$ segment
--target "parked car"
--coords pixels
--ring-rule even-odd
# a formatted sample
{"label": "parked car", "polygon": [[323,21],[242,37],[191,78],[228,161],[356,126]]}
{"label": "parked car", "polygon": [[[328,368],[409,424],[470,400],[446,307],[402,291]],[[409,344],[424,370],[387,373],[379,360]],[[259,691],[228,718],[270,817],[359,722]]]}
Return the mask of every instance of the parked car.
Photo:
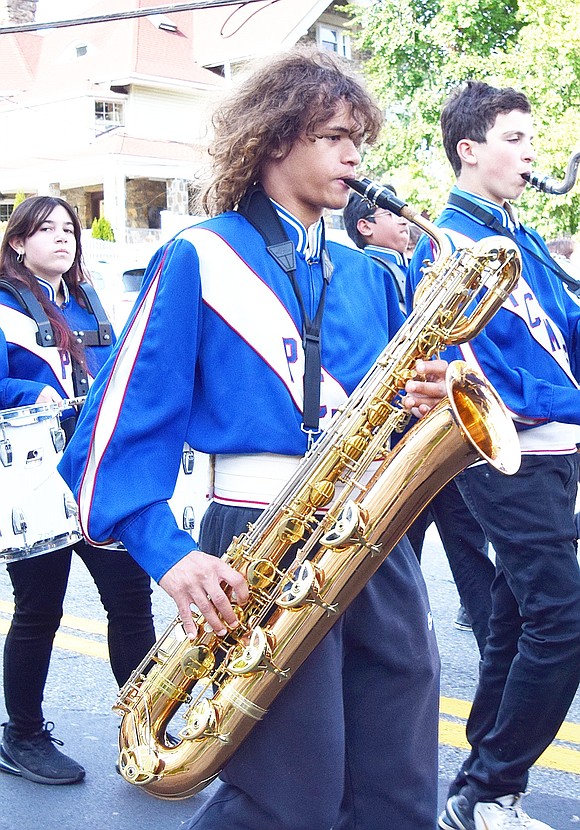
{"label": "parked car", "polygon": [[87,263],[92,283],[117,334],[121,331],[132,309],[140,287],[145,267],[135,267],[123,269],[119,263],[100,260]]}

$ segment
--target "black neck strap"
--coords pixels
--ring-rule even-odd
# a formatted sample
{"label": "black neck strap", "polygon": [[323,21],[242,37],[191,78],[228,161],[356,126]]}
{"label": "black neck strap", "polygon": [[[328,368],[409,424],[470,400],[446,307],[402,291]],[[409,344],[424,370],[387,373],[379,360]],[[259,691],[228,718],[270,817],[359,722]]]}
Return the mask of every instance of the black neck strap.
{"label": "black neck strap", "polygon": [[403,270],[394,262],[385,255],[383,258],[378,252],[374,252],[369,255],[371,259],[377,262],[391,275],[397,294],[398,301],[401,308],[405,314],[405,308],[406,276]]}
{"label": "black neck strap", "polygon": [[[580,282],[571,277],[553,258],[546,259],[517,239],[511,231],[502,225],[494,215],[477,204],[464,198],[458,194],[450,193],[447,204],[456,207],[473,216],[498,234],[508,237],[517,243],[519,247],[551,271],[565,284],[575,296],[580,297]],[[526,228],[522,226],[523,233],[527,233]]]}
{"label": "black neck strap", "polygon": [[254,185],[248,189],[238,206],[238,211],[251,223],[264,239],[268,252],[288,276],[299,305],[302,321],[302,343],[305,357],[303,419],[302,429],[308,436],[308,447],[319,432],[321,360],[321,328],[327,288],[330,282],[333,268],[324,244],[322,248],[323,284],[317,310],[311,320],[307,313],[296,275],[296,256],[294,244],[289,240],[274,206],[260,185]]}

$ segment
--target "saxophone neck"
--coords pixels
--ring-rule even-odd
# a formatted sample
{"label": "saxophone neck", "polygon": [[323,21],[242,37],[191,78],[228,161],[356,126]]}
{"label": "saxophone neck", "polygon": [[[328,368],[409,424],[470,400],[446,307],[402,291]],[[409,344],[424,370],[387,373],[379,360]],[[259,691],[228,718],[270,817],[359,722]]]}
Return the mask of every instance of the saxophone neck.
{"label": "saxophone neck", "polygon": [[580,163],[580,149],[576,149],[570,156],[564,178],[561,182],[548,175],[544,175],[533,172],[529,174],[524,174],[523,177],[530,185],[541,192],[552,195],[561,195],[570,191],[575,184]]}
{"label": "saxophone neck", "polygon": [[451,256],[452,252],[452,247],[448,236],[430,221],[424,217],[418,212],[406,205],[405,211],[402,215],[411,221],[427,234],[432,240],[436,247],[436,254],[433,260],[441,261]]}

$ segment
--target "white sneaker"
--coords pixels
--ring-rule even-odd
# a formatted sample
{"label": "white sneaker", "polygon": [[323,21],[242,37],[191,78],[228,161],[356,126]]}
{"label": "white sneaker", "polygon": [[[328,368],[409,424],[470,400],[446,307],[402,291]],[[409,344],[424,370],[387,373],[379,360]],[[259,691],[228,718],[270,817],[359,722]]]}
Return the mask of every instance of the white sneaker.
{"label": "white sneaker", "polygon": [[475,825],[475,830],[555,830],[545,823],[530,817],[521,807],[522,793],[513,795],[508,795],[498,798],[493,802],[477,802],[473,813]]}

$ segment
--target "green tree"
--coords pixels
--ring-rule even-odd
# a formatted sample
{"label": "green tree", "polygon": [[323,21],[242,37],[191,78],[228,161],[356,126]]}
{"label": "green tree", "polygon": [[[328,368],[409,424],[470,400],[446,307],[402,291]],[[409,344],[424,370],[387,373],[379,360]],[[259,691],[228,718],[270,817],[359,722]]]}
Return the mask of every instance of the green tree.
{"label": "green tree", "polygon": [[92,237],[95,238],[107,241],[115,241],[114,233],[110,222],[104,217],[95,218],[94,217],[92,224]]}
{"label": "green tree", "polygon": [[[363,55],[363,70],[369,84],[385,108],[386,126],[379,144],[366,154],[363,165],[371,176],[394,183],[408,201],[434,215],[439,214],[454,178],[442,147],[439,125],[440,110],[453,87],[469,79],[479,79],[498,86],[512,86],[525,92],[531,100],[536,125],[538,156],[535,169],[561,179],[571,152],[580,148],[580,4],[575,0],[386,0],[372,0],[364,5],[348,6],[361,30],[356,42]],[[580,200],[579,187],[564,196],[547,196],[528,188],[517,205],[523,218],[548,237],[578,233],[580,223]]]}

